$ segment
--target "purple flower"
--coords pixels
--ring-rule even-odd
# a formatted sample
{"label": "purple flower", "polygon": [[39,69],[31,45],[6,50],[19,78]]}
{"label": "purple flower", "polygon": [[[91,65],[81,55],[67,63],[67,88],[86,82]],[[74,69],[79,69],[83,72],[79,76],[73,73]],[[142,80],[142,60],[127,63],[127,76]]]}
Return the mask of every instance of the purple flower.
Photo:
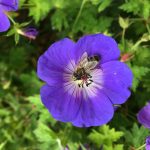
{"label": "purple flower", "polygon": [[146,139],[146,150],[150,150],[150,137],[149,135]]}
{"label": "purple flower", "polygon": [[150,102],[140,110],[137,116],[139,123],[140,123],[146,127],[146,128],[150,128]]}
{"label": "purple flower", "polygon": [[41,79],[47,83],[41,89],[41,98],[43,103],[55,119],[59,120],[63,122],[71,122],[75,126],[82,127],[97,126],[102,125],[106,123],[112,119],[114,112],[113,104],[121,104],[125,102],[130,95],[129,87],[131,87],[132,81],[132,74],[130,70],[127,65],[117,60],[119,58],[120,54],[117,44],[111,37],[106,36],[102,34],[95,34],[89,35],[83,37],[76,43],[67,38],[61,40],[57,42],[50,46],[48,50],[39,58],[38,62],[37,73],[40,79]]}
{"label": "purple flower", "polygon": [[18,8],[18,0],[0,0],[0,32],[3,32],[8,30],[10,26],[10,23],[8,18],[6,14],[7,11],[16,11]]}
{"label": "purple flower", "polygon": [[38,35],[38,31],[34,28],[26,28],[22,29],[18,29],[17,32],[22,35],[32,40],[35,40],[37,35]]}

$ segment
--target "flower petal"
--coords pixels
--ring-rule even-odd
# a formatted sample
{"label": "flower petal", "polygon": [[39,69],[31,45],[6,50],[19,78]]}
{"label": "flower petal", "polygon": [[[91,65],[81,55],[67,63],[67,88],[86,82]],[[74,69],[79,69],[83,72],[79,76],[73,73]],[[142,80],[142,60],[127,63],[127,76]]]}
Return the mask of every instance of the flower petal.
{"label": "flower petal", "polygon": [[10,11],[14,11],[18,9],[18,0],[0,0],[0,6],[3,10]]}
{"label": "flower petal", "polygon": [[41,89],[41,93],[40,91],[42,101],[46,108],[47,108],[54,118],[60,121],[65,122],[70,122],[76,117],[79,110],[81,101],[80,97],[74,97],[74,91],[72,91],[72,95],[67,93],[63,88],[64,87],[57,87],[59,86],[53,87],[46,85],[44,85]]}
{"label": "flower petal", "polygon": [[109,61],[118,59],[120,55],[120,52],[118,48],[117,44],[113,38],[106,36],[102,34],[94,34],[92,35],[88,35],[84,36],[78,40],[76,47],[77,51],[77,53],[76,54],[78,58],[85,52],[87,52],[89,56],[96,55],[100,56],[100,62],[101,64],[106,62]]}
{"label": "flower petal", "polygon": [[150,103],[149,101],[148,105],[147,105],[140,110],[137,116],[139,123],[140,123],[145,126],[145,127],[150,129]]}
{"label": "flower petal", "polygon": [[57,42],[56,42],[50,46],[48,50],[39,58],[38,62],[37,73],[40,79],[41,79],[50,85],[55,85],[53,84],[59,83],[63,81],[63,74],[65,71],[64,69],[66,68],[70,61],[71,60],[74,58],[74,42],[69,39],[65,38],[66,39],[61,40]]}
{"label": "flower petal", "polygon": [[76,118],[73,122],[73,125],[80,127],[81,127],[99,126],[108,123],[112,118],[114,113],[114,109],[112,104],[109,100],[104,94],[100,93],[95,96],[97,97],[91,97],[85,100],[84,98],[81,103],[80,110],[77,117]]}
{"label": "flower petal", "polygon": [[102,89],[104,92],[109,98],[112,102],[114,104],[121,104],[125,102],[128,98],[130,96],[130,92],[128,88],[131,87],[132,83],[132,77],[133,79],[132,73],[126,64],[123,63],[118,61],[111,61],[106,63],[105,63],[101,65],[101,66],[103,73],[103,89]]}
{"label": "flower petal", "polygon": [[10,24],[9,20],[2,10],[0,8],[0,32],[3,32],[8,30],[10,26]]}
{"label": "flower petal", "polygon": [[38,31],[34,28],[30,27],[26,28],[25,28],[21,30],[18,30],[18,33],[30,39],[35,40],[37,35],[38,35]]}
{"label": "flower petal", "polygon": [[149,135],[146,139],[146,150],[150,150],[150,137]]}

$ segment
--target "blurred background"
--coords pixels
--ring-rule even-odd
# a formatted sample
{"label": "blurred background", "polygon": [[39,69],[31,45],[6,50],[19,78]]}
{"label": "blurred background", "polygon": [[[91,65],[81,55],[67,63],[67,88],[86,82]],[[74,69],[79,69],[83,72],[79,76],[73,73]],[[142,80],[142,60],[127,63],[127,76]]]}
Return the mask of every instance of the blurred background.
{"label": "blurred background", "polygon": [[[11,27],[8,32],[0,33],[0,150],[86,150],[134,150],[144,144],[145,137],[150,134],[150,131],[141,126],[137,123],[136,115],[140,108],[144,106],[150,99],[150,0],[63,0],[19,0],[19,10],[15,12],[9,12],[10,17],[14,19],[15,23],[12,22]],[[84,34],[102,33],[113,37],[118,42],[121,53],[120,60],[128,64],[134,75],[134,79],[132,89],[132,95],[126,103],[117,109],[113,119],[108,124],[101,127],[81,128],[74,127],[69,123],[64,123],[55,121],[41,103],[39,93],[40,88],[44,83],[37,78],[36,69],[38,57],[46,51],[50,44],[65,37],[69,37],[75,41]],[[31,27],[38,30],[38,35],[34,38],[23,35],[19,31],[25,33],[25,29]]]}

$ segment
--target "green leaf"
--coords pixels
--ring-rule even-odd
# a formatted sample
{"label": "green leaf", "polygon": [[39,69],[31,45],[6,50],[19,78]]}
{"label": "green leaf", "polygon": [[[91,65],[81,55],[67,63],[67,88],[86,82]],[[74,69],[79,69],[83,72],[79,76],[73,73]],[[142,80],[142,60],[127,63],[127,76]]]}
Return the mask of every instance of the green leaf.
{"label": "green leaf", "polygon": [[35,129],[34,133],[40,142],[49,142],[50,140],[57,139],[57,137],[53,131],[44,124],[39,122],[38,124],[38,128],[36,129]]}
{"label": "green leaf", "polygon": [[72,142],[68,143],[68,146],[70,150],[77,150],[79,148],[79,144],[77,143],[70,143]]}
{"label": "green leaf", "polygon": [[20,36],[18,33],[15,33],[15,43],[18,44]]}
{"label": "green leaf", "polygon": [[39,142],[40,142],[42,143],[38,145],[42,148],[44,148],[44,150],[49,150],[49,148],[53,149],[54,150],[59,150],[63,149],[62,144],[61,146],[61,142],[59,138],[59,137],[56,136],[56,135],[52,130],[42,123],[39,122],[38,125],[38,127],[35,131],[34,129],[34,133]]}
{"label": "green leaf", "polygon": [[10,29],[7,33],[6,36],[13,36],[11,35],[15,34],[16,30],[15,32],[14,28]]}
{"label": "green leaf", "polygon": [[147,19],[149,18],[150,14],[150,1],[148,0],[149,1],[144,1],[143,5],[143,9],[142,13],[144,18]]}
{"label": "green leaf", "polygon": [[6,145],[7,142],[5,141],[6,142],[0,143],[0,150],[3,150],[5,145]]}
{"label": "green leaf", "polygon": [[125,3],[122,3],[124,4],[119,7],[119,8],[127,12],[133,12],[134,14],[138,14],[139,10],[140,12],[139,2],[141,1],[137,0],[130,0]]}
{"label": "green leaf", "polygon": [[101,0],[101,3],[98,8],[98,12],[102,12],[104,10],[111,4],[112,0]]}
{"label": "green leaf", "polygon": [[150,15],[150,4],[149,6],[150,1],[148,0],[130,0],[128,1],[122,5],[120,6],[120,10],[121,9],[129,13],[130,12],[131,12],[135,15],[141,16],[145,19],[149,19],[148,18]]}
{"label": "green leaf", "polygon": [[102,33],[106,31],[111,25],[112,21],[112,18],[106,16],[102,16],[101,14],[101,16],[97,18],[96,16],[95,18],[95,13],[94,11],[96,10],[92,9],[89,11],[90,10],[85,10],[82,14],[78,22],[74,32],[80,32],[82,31],[84,33],[91,33],[89,32],[96,33],[100,32]]}
{"label": "green leaf", "polygon": [[98,5],[100,2],[100,0],[90,0],[93,5]]}
{"label": "green leaf", "polygon": [[122,144],[119,144],[115,145],[115,146],[113,150],[125,150],[123,149],[124,145]]}
{"label": "green leaf", "polygon": [[35,96],[31,96],[27,97],[28,102],[29,101],[37,107],[37,109],[41,110],[43,107],[43,105],[40,98],[40,95],[33,95]]}
{"label": "green leaf", "polygon": [[44,19],[48,14],[52,7],[52,1],[50,0],[30,0],[29,3],[31,5],[33,5],[33,7],[30,7],[29,10],[29,15],[32,16],[36,23],[40,22],[39,21]]}
{"label": "green leaf", "polygon": [[149,133],[148,129],[147,129],[142,126],[139,128],[137,124],[135,122],[131,130],[127,130],[123,129],[123,130],[125,134],[125,136],[124,136],[126,140],[126,143],[127,141],[130,145],[131,146],[138,147],[142,145],[143,145],[146,137],[147,135],[148,137]]}
{"label": "green leaf", "polygon": [[[27,53],[28,53],[25,48],[21,47],[13,47],[13,48],[9,50],[9,55],[7,56],[9,60],[8,59],[9,68],[13,70],[21,71],[26,67],[27,63],[27,55],[28,57]],[[18,67],[19,64],[21,67]]]}
{"label": "green leaf", "polygon": [[99,127],[98,131],[97,131],[93,129],[89,136],[87,137],[91,140],[90,141],[97,145],[97,147],[100,147],[101,145],[110,146],[110,148],[113,144],[115,142],[120,139],[123,135],[123,132],[119,131],[115,131],[115,129],[114,128],[110,129],[108,125],[103,125],[105,126]]}
{"label": "green leaf", "polygon": [[31,21],[27,22],[24,22],[18,25],[18,27],[25,27],[31,23]]}
{"label": "green leaf", "polygon": [[144,67],[140,66],[142,67],[138,66],[132,66],[131,68],[134,76],[132,88],[133,91],[135,92],[139,84],[142,80],[142,79],[150,70],[148,67]]}
{"label": "green leaf", "polygon": [[61,31],[64,26],[64,29],[68,28],[69,26],[65,12],[61,10],[57,10],[53,15],[51,18],[53,29],[57,29],[57,30]]}
{"label": "green leaf", "polygon": [[26,0],[19,0],[19,7],[20,7],[24,4]]}
{"label": "green leaf", "polygon": [[108,146],[104,145],[103,149],[106,150],[123,150],[123,145],[121,144],[117,144],[114,146]]}
{"label": "green leaf", "polygon": [[40,82],[35,72],[33,70],[31,73],[25,74],[25,73],[20,75],[20,79],[22,83],[22,88],[26,89],[24,90],[24,94],[25,92],[27,96],[32,95],[34,94],[34,95],[39,93],[40,88],[43,84],[44,83]]}

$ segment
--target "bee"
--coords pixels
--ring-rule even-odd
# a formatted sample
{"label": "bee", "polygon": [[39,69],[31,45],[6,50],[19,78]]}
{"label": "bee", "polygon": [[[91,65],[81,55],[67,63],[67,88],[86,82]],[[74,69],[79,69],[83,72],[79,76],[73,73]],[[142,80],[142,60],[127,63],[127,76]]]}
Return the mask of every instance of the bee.
{"label": "bee", "polygon": [[95,61],[99,62],[100,61],[100,57],[97,55],[93,55],[95,56],[89,57],[87,58],[89,62],[91,61]]}
{"label": "bee", "polygon": [[76,70],[73,74],[73,77],[75,81],[78,80],[80,81],[78,85],[83,87],[83,86],[85,82],[86,86],[90,85],[93,81],[91,78],[93,77],[90,74],[91,70],[92,70],[96,67],[99,62],[100,59],[99,56],[95,55],[91,57],[88,57],[87,53],[85,52],[82,56],[80,60],[78,65],[77,66]]}
{"label": "bee", "polygon": [[83,67],[81,68],[77,68],[77,69],[73,74],[76,80],[81,80],[83,76],[87,75],[86,71]]}

